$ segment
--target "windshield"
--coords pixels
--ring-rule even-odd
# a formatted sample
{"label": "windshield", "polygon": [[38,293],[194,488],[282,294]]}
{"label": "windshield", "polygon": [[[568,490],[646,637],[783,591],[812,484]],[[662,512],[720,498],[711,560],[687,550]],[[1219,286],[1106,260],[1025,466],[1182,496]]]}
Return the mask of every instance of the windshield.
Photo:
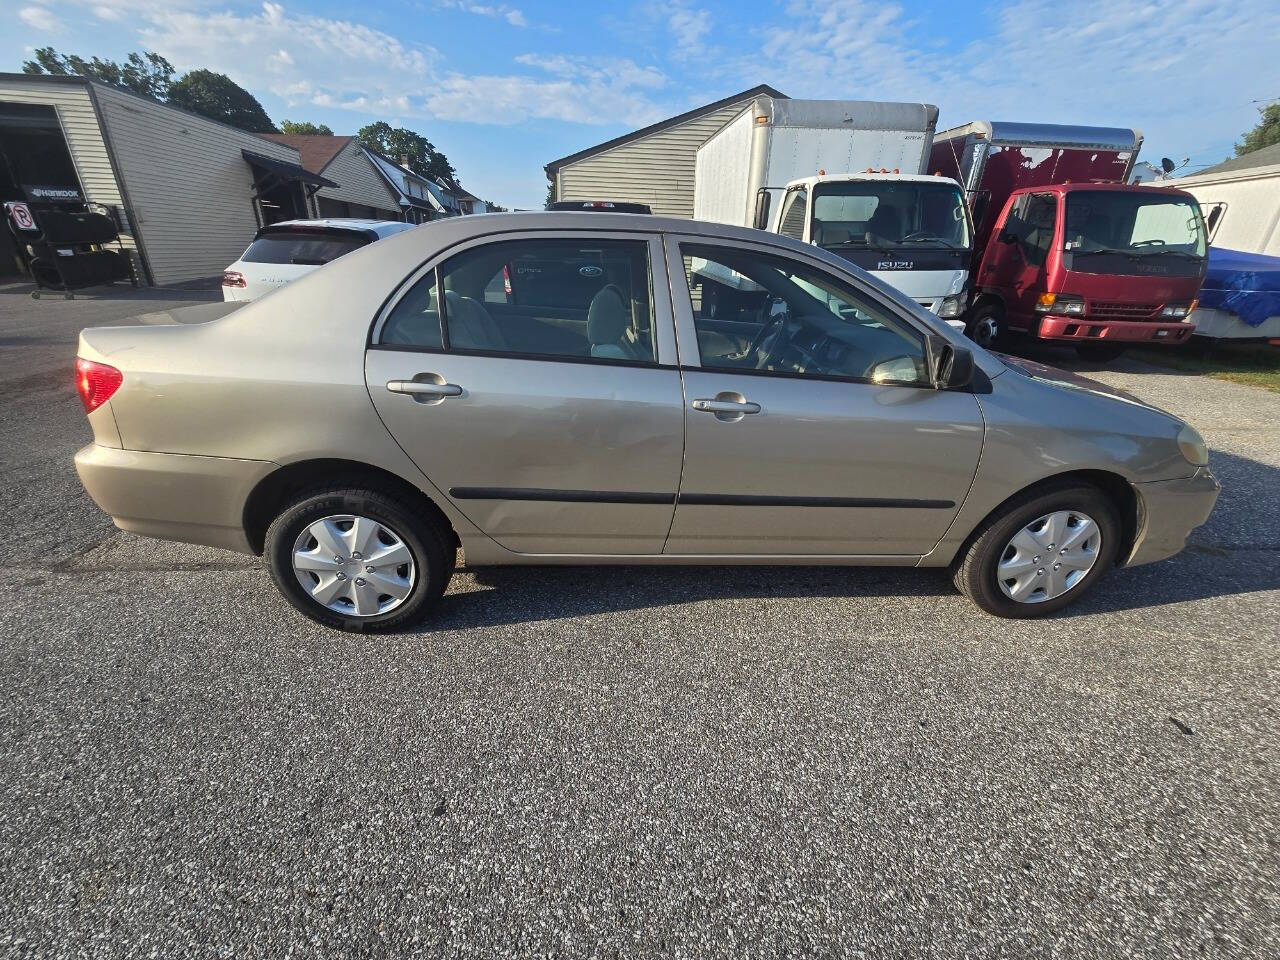
{"label": "windshield", "polygon": [[1132,192],[1108,191],[1073,191],[1066,196],[1065,250],[1078,256],[1094,254],[1121,254],[1129,256],[1161,256],[1181,254],[1185,257],[1205,257],[1206,235],[1198,204],[1187,198],[1136,190]]}
{"label": "windshield", "polygon": [[824,247],[848,245],[967,249],[970,243],[969,227],[964,198],[957,184],[946,181],[864,181],[820,182],[814,188],[812,241]]}

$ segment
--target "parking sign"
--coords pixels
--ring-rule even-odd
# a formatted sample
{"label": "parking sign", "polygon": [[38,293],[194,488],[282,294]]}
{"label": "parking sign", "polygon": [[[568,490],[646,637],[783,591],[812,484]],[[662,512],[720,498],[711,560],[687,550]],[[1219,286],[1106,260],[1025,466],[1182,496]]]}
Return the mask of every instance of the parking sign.
{"label": "parking sign", "polygon": [[7,212],[15,227],[19,230],[27,232],[39,232],[39,228],[36,224],[33,216],[25,202],[12,202],[6,204]]}

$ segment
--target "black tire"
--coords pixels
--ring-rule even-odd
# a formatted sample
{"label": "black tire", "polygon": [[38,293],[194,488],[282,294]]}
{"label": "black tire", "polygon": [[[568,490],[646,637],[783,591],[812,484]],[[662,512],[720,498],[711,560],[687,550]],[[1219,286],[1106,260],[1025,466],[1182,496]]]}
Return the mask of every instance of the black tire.
{"label": "black tire", "polygon": [[[1115,504],[1102,490],[1087,484],[1066,482],[1060,485],[1042,486],[1015,497],[980,527],[953,566],[953,578],[957,589],[984,611],[1003,618],[1034,618],[1054,613],[1084,596],[1113,565],[1121,536],[1121,524]],[[1080,581],[1058,597],[1033,603],[1015,601],[1004,593],[998,581],[997,568],[1005,548],[1021,528],[1050,513],[1063,510],[1078,511],[1088,515],[1098,524],[1101,534],[1101,543],[1095,564]]]}
{"label": "black tire", "polygon": [[998,349],[1008,342],[1008,333],[1003,310],[998,303],[988,302],[977,306],[966,322],[965,334],[978,345],[988,349]]}
{"label": "black tire", "polygon": [[1081,360],[1096,363],[1106,363],[1116,360],[1128,350],[1128,344],[1123,344],[1100,342],[1077,343],[1074,348]]}
{"label": "black tire", "polygon": [[[303,614],[323,625],[350,632],[386,632],[404,628],[419,622],[439,600],[451,578],[456,562],[456,550],[451,533],[420,507],[390,493],[369,488],[339,487],[304,492],[283,508],[265,533],[264,556],[272,579],[284,597]],[[337,513],[368,517],[391,529],[410,550],[416,569],[416,580],[410,593],[396,608],[370,616],[345,615],[322,605],[303,589],[293,569],[293,546],[306,527],[317,520]]]}

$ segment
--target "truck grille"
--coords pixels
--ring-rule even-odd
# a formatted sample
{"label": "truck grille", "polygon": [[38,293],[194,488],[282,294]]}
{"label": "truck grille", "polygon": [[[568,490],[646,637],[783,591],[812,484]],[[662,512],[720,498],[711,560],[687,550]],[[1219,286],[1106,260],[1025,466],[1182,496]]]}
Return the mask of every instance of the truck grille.
{"label": "truck grille", "polygon": [[1162,304],[1137,303],[1098,302],[1094,301],[1089,305],[1089,316],[1093,318],[1141,321],[1155,319]]}

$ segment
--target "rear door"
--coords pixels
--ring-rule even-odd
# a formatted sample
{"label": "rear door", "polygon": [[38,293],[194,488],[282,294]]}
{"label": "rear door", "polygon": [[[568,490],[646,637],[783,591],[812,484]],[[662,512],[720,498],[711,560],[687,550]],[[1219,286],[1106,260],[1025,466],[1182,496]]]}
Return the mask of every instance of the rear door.
{"label": "rear door", "polygon": [[[659,554],[671,523],[682,458],[683,402],[661,243],[652,234],[582,232],[519,233],[475,242],[419,269],[385,307],[366,357],[366,382],[380,415],[398,442],[462,513],[503,547],[522,554]],[[553,282],[520,283],[523,278],[544,277]]]}
{"label": "rear door", "polygon": [[[694,238],[670,238],[668,253],[686,393],[686,441],[684,474],[667,554],[769,556],[870,556],[909,563],[934,548],[951,523],[972,482],[982,444],[983,422],[976,399],[970,392],[934,390],[927,380],[922,331],[874,292],[793,254],[743,243],[714,243]],[[707,308],[724,304],[724,287],[736,289],[738,336],[726,336],[723,317],[711,317]]]}

